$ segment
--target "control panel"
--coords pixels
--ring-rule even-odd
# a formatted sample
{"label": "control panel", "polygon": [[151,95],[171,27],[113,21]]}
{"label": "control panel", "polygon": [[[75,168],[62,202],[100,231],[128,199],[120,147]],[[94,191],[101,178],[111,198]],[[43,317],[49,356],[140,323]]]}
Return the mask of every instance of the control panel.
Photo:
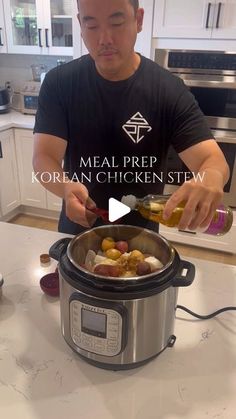
{"label": "control panel", "polygon": [[198,69],[221,70],[236,71],[236,54],[200,52],[180,52],[170,51],[168,57],[168,68],[173,69]]}
{"label": "control panel", "polygon": [[78,299],[72,299],[70,302],[70,325],[71,337],[76,346],[87,351],[106,356],[115,356],[121,351],[122,345],[122,327],[125,327],[122,313],[114,309],[95,305],[81,301]]}
{"label": "control panel", "polygon": [[34,93],[35,94],[39,94],[40,89],[41,85],[41,83],[40,82],[30,81],[29,82],[25,82],[22,88],[21,92],[24,94],[30,94]]}

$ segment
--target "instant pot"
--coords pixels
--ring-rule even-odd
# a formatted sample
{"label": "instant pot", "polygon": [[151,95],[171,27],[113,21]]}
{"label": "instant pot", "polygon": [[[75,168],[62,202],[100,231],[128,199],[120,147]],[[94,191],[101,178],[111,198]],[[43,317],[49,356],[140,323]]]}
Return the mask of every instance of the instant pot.
{"label": "instant pot", "polygon": [[[166,348],[172,346],[175,341],[174,330],[175,312],[177,303],[178,287],[189,286],[194,281],[195,267],[189,262],[181,260],[177,252],[167,240],[153,231],[134,226],[120,225],[108,225],[89,230],[72,238],[66,238],[58,241],[51,247],[49,252],[50,256],[59,261],[60,301],[62,334],[69,346],[88,362],[96,366],[107,369],[116,370],[135,368],[142,365],[158,355]],[[128,241],[130,251],[136,249],[156,257],[162,262],[163,267],[157,272],[137,277],[125,278],[104,277],[90,272],[84,266],[85,259],[88,251],[92,249],[96,252],[101,248],[101,242],[104,237],[113,237],[115,241],[124,240]]]}

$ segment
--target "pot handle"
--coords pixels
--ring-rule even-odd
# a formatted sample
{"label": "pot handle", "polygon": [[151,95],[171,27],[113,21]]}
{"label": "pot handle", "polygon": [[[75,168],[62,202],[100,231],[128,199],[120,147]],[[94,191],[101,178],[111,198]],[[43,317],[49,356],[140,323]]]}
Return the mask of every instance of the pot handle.
{"label": "pot handle", "polygon": [[72,239],[70,238],[64,238],[57,241],[50,247],[49,252],[50,257],[51,257],[56,260],[59,261],[61,255],[64,250],[68,245],[69,243]]}
{"label": "pot handle", "polygon": [[[195,275],[195,266],[191,263],[187,261],[183,260],[181,260],[180,263],[180,265],[177,273],[173,280],[172,285],[175,287],[185,287],[191,285],[194,279]],[[187,270],[187,272],[182,272],[185,270]]]}

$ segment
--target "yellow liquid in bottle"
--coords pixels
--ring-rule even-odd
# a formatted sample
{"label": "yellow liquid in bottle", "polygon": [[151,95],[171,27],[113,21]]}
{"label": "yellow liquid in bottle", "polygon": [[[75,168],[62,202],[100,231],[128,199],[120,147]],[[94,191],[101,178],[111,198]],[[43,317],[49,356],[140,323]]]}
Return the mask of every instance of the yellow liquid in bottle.
{"label": "yellow liquid in bottle", "polygon": [[[138,205],[137,209],[140,214],[145,218],[151,221],[165,225],[169,227],[177,227],[180,221],[183,211],[186,202],[179,203],[177,207],[173,211],[170,217],[166,220],[163,219],[163,213],[165,205],[167,201],[161,198],[157,200],[152,200],[143,202]],[[216,211],[208,227],[203,232],[217,236],[220,236],[225,234],[229,231],[232,226],[233,222],[233,212],[229,207],[227,208],[222,205],[221,204]]]}
{"label": "yellow liquid in bottle", "polygon": [[182,202],[175,208],[170,217],[166,220],[163,219],[163,213],[166,202],[166,200],[161,200],[161,199],[157,201],[152,201],[144,203],[138,206],[137,210],[143,217],[154,222],[163,224],[169,227],[174,227],[178,226],[181,217],[183,212],[183,209],[185,204],[186,203]]}

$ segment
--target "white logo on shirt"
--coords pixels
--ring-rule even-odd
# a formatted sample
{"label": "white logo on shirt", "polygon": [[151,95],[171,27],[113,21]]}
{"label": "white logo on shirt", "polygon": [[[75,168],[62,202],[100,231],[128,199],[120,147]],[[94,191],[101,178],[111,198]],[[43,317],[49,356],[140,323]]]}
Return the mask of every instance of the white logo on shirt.
{"label": "white logo on shirt", "polygon": [[152,128],[141,114],[140,112],[137,112],[134,116],[130,117],[132,118],[125,123],[122,127],[125,132],[126,132],[133,142],[137,144],[138,143],[143,139],[145,135],[144,130],[145,132],[149,132],[153,129]]}

